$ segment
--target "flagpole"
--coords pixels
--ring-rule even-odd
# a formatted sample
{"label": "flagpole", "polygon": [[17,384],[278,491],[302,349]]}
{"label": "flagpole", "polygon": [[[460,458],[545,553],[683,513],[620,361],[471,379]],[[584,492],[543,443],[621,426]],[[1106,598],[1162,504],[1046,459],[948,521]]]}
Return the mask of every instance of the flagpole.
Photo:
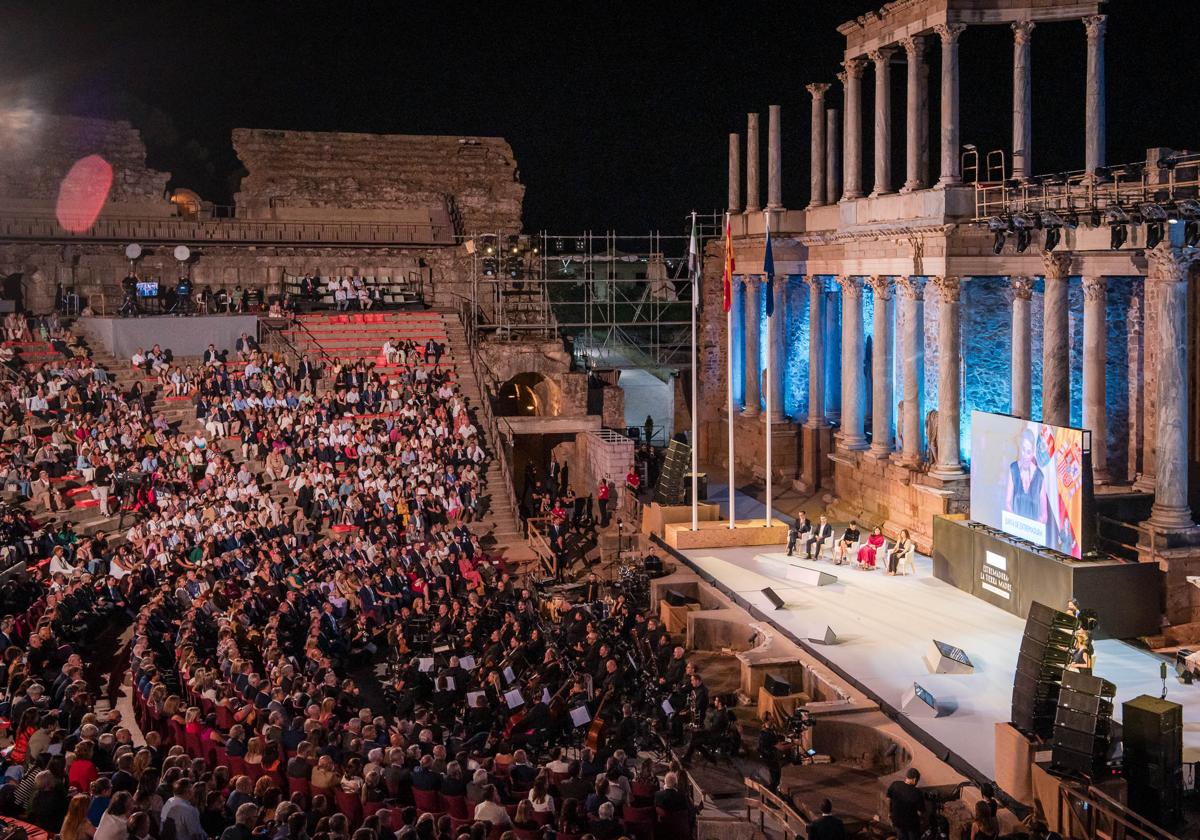
{"label": "flagpole", "polygon": [[[774,295],[773,275],[767,279],[766,294],[773,298],[767,304],[768,317],[765,386],[765,454],[766,470],[765,525],[769,528],[772,524],[772,491],[773,487],[772,476],[773,470],[772,447],[772,415],[773,393],[772,361],[775,353],[772,338],[772,330],[770,322],[773,317]],[[770,210],[764,210],[766,239],[770,237]],[[771,267],[773,273],[773,263]]]}
{"label": "flagpole", "polygon": [[[734,425],[735,421],[733,377],[733,325],[732,304],[726,308],[727,334],[727,370],[728,428],[728,485],[729,529],[734,529],[736,524],[735,511],[735,498],[736,494],[735,481],[734,443],[735,433]],[[726,237],[725,248],[732,249],[732,242],[729,233],[730,217],[727,211],[726,216]],[[730,275],[727,280],[731,291],[733,279]],[[726,266],[730,266],[729,255],[726,254]]]}
{"label": "flagpole", "polygon": [[[700,256],[698,252],[695,257],[696,264],[692,266],[692,291],[693,297],[691,313],[691,449],[692,485],[691,489],[692,507],[692,531],[698,531],[698,405],[697,308],[699,304],[700,286],[699,288]],[[696,223],[696,212],[692,211],[692,239],[689,247],[699,250],[699,244]]]}

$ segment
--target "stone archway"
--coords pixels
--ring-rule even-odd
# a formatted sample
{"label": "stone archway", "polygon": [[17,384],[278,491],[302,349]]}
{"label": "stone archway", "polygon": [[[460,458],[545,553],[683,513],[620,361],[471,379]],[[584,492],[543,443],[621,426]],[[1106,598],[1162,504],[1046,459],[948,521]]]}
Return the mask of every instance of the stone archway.
{"label": "stone archway", "polygon": [[545,417],[558,416],[561,412],[561,390],[558,384],[550,377],[536,371],[525,371],[508,378],[497,388],[494,406],[496,416]]}

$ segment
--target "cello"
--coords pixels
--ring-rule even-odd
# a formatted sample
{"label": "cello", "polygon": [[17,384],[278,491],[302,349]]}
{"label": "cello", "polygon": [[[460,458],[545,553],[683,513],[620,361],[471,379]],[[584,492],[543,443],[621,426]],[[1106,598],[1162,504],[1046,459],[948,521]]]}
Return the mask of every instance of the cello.
{"label": "cello", "polygon": [[594,717],[589,726],[585,741],[585,746],[593,751],[598,750],[604,738],[605,733],[606,723],[602,716],[605,704],[611,693],[611,688],[602,697]]}

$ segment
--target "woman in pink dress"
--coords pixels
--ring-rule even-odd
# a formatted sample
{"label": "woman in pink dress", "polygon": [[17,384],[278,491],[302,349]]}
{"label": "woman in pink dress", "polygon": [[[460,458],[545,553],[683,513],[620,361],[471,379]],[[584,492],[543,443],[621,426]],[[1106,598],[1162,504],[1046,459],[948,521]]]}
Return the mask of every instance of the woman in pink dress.
{"label": "woman in pink dress", "polygon": [[876,526],[872,531],[866,542],[859,550],[857,556],[857,562],[860,568],[868,569],[872,570],[876,568],[876,555],[878,551],[883,545],[885,541],[879,526]]}

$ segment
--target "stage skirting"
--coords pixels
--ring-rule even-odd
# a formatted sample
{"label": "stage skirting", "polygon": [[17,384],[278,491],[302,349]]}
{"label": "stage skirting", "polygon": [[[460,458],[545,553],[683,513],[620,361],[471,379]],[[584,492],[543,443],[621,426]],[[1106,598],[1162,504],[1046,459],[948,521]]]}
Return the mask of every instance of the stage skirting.
{"label": "stage skirting", "polygon": [[236,341],[242,333],[257,337],[258,317],[253,315],[212,315],[183,317],[153,316],[134,318],[87,317],[80,319],[85,328],[102,343],[111,354],[119,359],[129,359],[137,348],[150,349],[156,342],[165,349],[170,349],[176,357],[200,356],[211,342],[220,350],[233,351]]}
{"label": "stage skirting", "polygon": [[1073,596],[1081,607],[1097,610],[1099,636],[1126,639],[1159,632],[1162,594],[1162,574],[1156,565],[1115,560],[1079,561],[1019,542],[986,526],[945,517],[935,517],[932,559],[934,576],[1024,619],[1034,601],[1062,610]]}

